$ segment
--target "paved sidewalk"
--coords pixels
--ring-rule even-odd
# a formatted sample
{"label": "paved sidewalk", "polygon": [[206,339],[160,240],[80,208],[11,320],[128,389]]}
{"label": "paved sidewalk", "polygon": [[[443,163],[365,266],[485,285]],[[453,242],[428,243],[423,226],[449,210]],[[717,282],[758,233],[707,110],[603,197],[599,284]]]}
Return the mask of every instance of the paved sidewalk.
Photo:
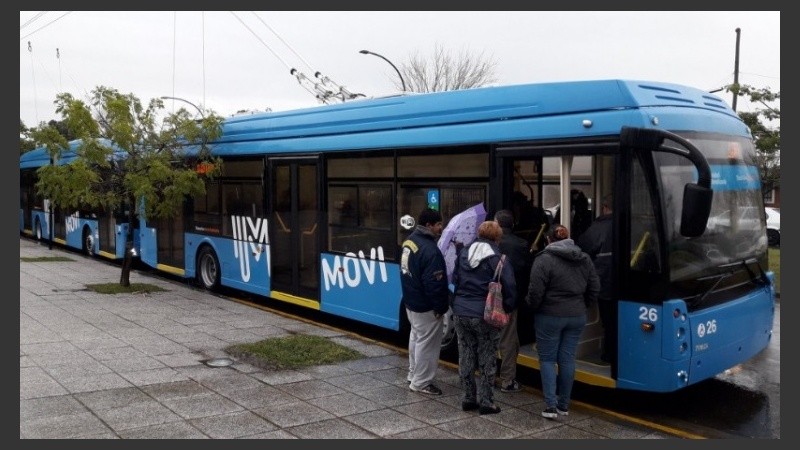
{"label": "paved sidewalk", "polygon": [[[540,417],[543,404],[541,393],[528,387],[521,393],[495,393],[502,412],[484,416],[461,410],[458,372],[447,364],[440,365],[437,383],[445,393],[438,398],[411,392],[406,384],[407,355],[349,334],[237,303],[167,279],[133,270],[130,281],[159,285],[169,291],[143,295],[102,295],[84,289],[86,284],[119,281],[120,268],[106,262],[20,238],[20,257],[67,256],[72,262],[20,262],[20,439],[84,438],[101,439],[199,438],[294,439],[340,438],[459,439],[548,438],[571,439],[618,438],[631,439],[669,438],[673,436],[573,405],[569,416],[553,421]],[[291,333],[304,333],[324,336],[366,354],[364,359],[294,371],[269,371],[236,361],[229,367],[213,368],[203,363],[210,358],[229,356],[222,349],[233,343],[250,342]]]}

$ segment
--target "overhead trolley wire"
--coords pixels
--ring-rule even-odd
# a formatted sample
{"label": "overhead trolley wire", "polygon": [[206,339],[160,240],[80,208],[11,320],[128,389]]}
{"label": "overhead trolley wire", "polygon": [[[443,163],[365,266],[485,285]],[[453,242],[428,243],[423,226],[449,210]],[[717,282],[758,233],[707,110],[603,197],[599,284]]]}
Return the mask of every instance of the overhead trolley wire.
{"label": "overhead trolley wire", "polygon": [[49,22],[41,27],[26,35],[20,37],[20,41],[28,37],[41,30],[59,20],[69,14],[73,12],[74,11],[68,11],[63,14],[55,19]]}

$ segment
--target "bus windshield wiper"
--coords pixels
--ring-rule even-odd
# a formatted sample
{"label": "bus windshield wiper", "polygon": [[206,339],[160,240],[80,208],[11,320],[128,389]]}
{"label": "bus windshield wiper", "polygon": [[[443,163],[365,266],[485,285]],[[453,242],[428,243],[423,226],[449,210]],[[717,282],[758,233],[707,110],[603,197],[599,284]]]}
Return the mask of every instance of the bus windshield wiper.
{"label": "bus windshield wiper", "polygon": [[[742,265],[743,264],[751,278],[751,281],[757,285],[768,286],[770,282],[763,268],[757,258],[751,258],[740,261]],[[752,263],[756,264],[759,270],[759,275],[756,275],[750,267]]]}
{"label": "bus windshield wiper", "polygon": [[716,280],[712,286],[704,292],[704,294],[694,303],[697,305],[701,305],[709,294],[719,285],[721,281],[733,275],[734,271],[728,271],[730,272],[721,273],[711,276],[698,279],[698,281],[704,281],[709,279],[716,278]]}

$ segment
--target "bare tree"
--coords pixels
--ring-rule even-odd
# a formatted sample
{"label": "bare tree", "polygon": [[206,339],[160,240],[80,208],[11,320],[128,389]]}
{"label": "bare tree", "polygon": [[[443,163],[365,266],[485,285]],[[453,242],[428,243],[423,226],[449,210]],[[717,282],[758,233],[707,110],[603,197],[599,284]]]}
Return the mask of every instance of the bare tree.
{"label": "bare tree", "polygon": [[[465,89],[483,86],[497,81],[494,74],[496,63],[491,57],[485,56],[484,51],[477,54],[464,49],[459,54],[454,54],[437,43],[430,58],[422,57],[417,50],[411,54],[407,63],[401,63],[400,70],[406,82],[408,91],[417,92],[433,92]],[[401,87],[398,81],[393,81],[398,89]]]}

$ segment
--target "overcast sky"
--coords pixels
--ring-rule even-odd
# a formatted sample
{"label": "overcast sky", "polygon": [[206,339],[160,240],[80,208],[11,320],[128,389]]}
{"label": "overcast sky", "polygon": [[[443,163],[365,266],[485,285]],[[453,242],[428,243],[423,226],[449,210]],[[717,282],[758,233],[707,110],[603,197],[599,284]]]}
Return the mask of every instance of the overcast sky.
{"label": "overcast sky", "polygon": [[[740,28],[739,83],[780,91],[780,12],[649,12],[457,11],[385,12],[244,11],[114,12],[20,11],[20,117],[28,127],[57,117],[53,103],[57,92],[68,92],[83,100],[98,84],[136,95],[145,102],[160,96],[180,97],[227,117],[241,110],[282,110],[316,106],[321,103],[289,73],[293,67],[310,78],[318,71],[353,93],[378,96],[395,93],[396,73],[388,63],[376,56],[359,54],[362,48],[381,54],[399,66],[414,53],[429,57],[436,43],[454,55],[466,51],[495,62],[497,85],[574,80],[618,78],[672,82],[712,90],[733,83],[736,51],[736,27]],[[756,106],[739,99],[738,111],[754,110]],[[730,105],[731,94],[719,93]]]}

